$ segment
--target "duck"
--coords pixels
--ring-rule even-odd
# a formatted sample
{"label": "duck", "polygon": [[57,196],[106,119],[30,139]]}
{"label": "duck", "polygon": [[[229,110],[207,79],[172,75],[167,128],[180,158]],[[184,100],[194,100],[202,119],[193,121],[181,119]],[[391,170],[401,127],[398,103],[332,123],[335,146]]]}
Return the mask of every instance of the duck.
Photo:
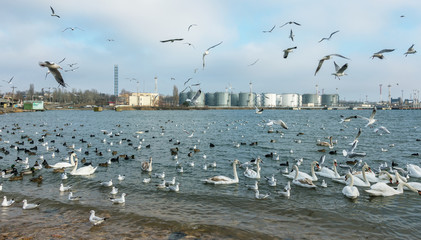
{"label": "duck", "polygon": [[337,171],[337,161],[335,158],[333,161],[333,170],[330,169],[326,167],[321,167],[320,170],[315,172],[316,175],[328,178],[339,178],[341,177]]}
{"label": "duck", "polygon": [[152,157],[150,157],[148,162],[144,161],[143,163],[142,161],[141,167],[142,171],[149,172],[153,171],[152,170]]}
{"label": "duck", "polygon": [[94,173],[96,171],[97,167],[93,167],[92,165],[82,167],[78,169],[78,161],[76,157],[75,161],[75,165],[73,169],[70,173],[72,175],[90,175]]}
{"label": "duck", "polygon": [[94,225],[98,225],[105,221],[106,219],[107,221],[107,218],[95,216],[95,211],[93,210],[91,210],[90,213],[89,221]]}
{"label": "duck", "polygon": [[25,199],[21,202],[23,202],[23,207],[21,207],[25,210],[28,210],[38,208],[40,204],[39,203],[37,204],[30,204],[30,203],[28,204],[26,199]]}
{"label": "duck", "polygon": [[7,197],[5,196],[4,195],[3,200],[1,206],[4,207],[8,207],[12,205],[15,201],[14,199],[7,200]]}
{"label": "duck", "polygon": [[[317,161],[313,161],[311,164],[311,176],[306,173],[302,172],[298,172],[298,179],[302,179],[306,178],[311,180],[312,181],[317,181],[318,179],[315,173],[314,168],[316,166],[318,166],[318,162]],[[295,171],[294,171],[291,172],[287,174],[285,174],[283,175],[290,179],[294,179],[296,174]],[[297,170],[298,168],[298,166],[296,165],[293,166],[297,166]],[[295,170],[295,168],[293,169]]]}
{"label": "duck", "polygon": [[125,203],[125,199],[126,193],[122,193],[122,194],[120,198],[110,198],[110,201],[115,204],[121,204]]}
{"label": "duck", "polygon": [[51,168],[56,169],[72,167],[75,165],[74,157],[77,155],[74,153],[73,152],[70,156],[70,162],[59,162],[53,165],[50,165]]}
{"label": "duck", "polygon": [[220,184],[234,184],[239,182],[239,179],[237,174],[237,170],[236,168],[239,163],[240,163],[238,159],[235,159],[232,163],[233,168],[233,172],[234,178],[230,178],[225,176],[220,176],[222,175],[212,177],[207,179],[202,180],[202,182],[209,184],[219,185]]}
{"label": "duck", "polygon": [[354,178],[352,174],[350,173],[349,173],[345,176],[345,180],[346,182],[349,178],[350,179],[350,183],[346,186],[343,188],[342,192],[344,196],[351,199],[355,199],[360,195],[357,187],[353,186],[354,184]]}
{"label": "duck", "polygon": [[37,176],[39,177],[31,178],[30,180],[31,182],[42,183],[43,179],[42,175]]}
{"label": "duck", "polygon": [[258,157],[256,161],[257,171],[251,170],[253,169],[246,168],[245,173],[244,171],[244,176],[248,178],[256,179],[260,179],[260,171],[261,169],[259,163],[263,161]]}
{"label": "duck", "polygon": [[299,178],[299,170],[297,165],[294,165],[295,173],[295,177],[292,183],[299,186],[307,188],[315,188],[318,186],[314,185],[314,184],[310,178]]}
{"label": "duck", "polygon": [[8,181],[16,181],[24,179],[23,178],[23,172],[22,172],[18,175],[19,174],[14,175],[8,179],[10,180]]}

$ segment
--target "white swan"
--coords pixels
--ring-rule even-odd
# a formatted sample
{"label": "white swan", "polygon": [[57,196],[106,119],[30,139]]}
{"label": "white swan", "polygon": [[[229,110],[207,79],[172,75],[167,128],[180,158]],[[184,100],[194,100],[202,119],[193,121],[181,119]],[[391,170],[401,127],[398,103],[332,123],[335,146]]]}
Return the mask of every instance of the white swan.
{"label": "white swan", "polygon": [[[362,169],[362,172],[363,180],[359,179],[361,178],[354,178],[354,184],[355,186],[366,187],[370,187],[371,185],[367,178],[366,177],[366,173],[365,171],[368,167],[368,165],[364,165]],[[339,183],[346,184],[345,177],[340,177],[342,178],[333,178],[332,180]]]}
{"label": "white swan", "polygon": [[[375,173],[372,170],[371,172],[371,168],[365,162],[364,166],[368,166],[366,168],[367,171],[364,170],[366,179],[370,182],[372,182],[376,183],[380,181],[380,179],[376,177]],[[361,180],[365,180],[363,176],[363,169],[361,172],[353,173],[354,176],[360,178]]]}
{"label": "white swan", "polygon": [[[311,176],[306,173],[302,172],[298,172],[298,179],[302,179],[306,178],[311,180],[312,181],[317,181],[318,179],[315,173],[314,168],[318,163],[317,161],[313,161],[311,164]],[[294,172],[298,170],[295,170],[287,174],[285,174],[283,175],[290,179],[294,179],[296,176],[296,172]],[[298,169],[298,167],[296,168]]]}
{"label": "white swan", "polygon": [[72,175],[89,175],[93,174],[96,171],[97,167],[92,167],[92,165],[85,166],[78,169],[77,170],[78,164],[78,160],[79,159],[75,158],[75,165],[73,169],[70,173]]}
{"label": "white swan", "polygon": [[[405,182],[410,186],[418,191],[418,192],[421,196],[421,183],[419,182],[408,182],[404,181],[407,179],[402,179],[402,178],[398,172],[399,171],[395,170],[395,175],[396,183]],[[413,189],[410,189],[406,186],[404,186],[404,190],[412,190],[413,192]]]}
{"label": "white swan", "polygon": [[360,195],[357,187],[353,186],[354,182],[353,174],[349,173],[345,176],[345,180],[347,181],[349,177],[350,179],[350,183],[346,186],[343,188],[342,193],[347,197],[351,199],[355,199]]}
{"label": "white swan", "polygon": [[258,190],[258,180],[257,182],[256,180],[254,185],[246,185],[249,190]]}
{"label": "white swan", "polygon": [[233,172],[234,178],[230,178],[225,176],[215,176],[207,179],[201,180],[206,183],[218,185],[221,184],[231,184],[238,183],[239,181],[236,168],[237,164],[239,164],[239,160],[235,159],[232,164],[233,166]]}
{"label": "white swan", "polygon": [[318,186],[314,185],[314,184],[310,178],[299,178],[299,171],[298,166],[294,165],[295,173],[295,177],[292,183],[299,186],[309,188],[315,188]]}
{"label": "white swan", "polygon": [[403,192],[403,186],[405,186],[412,191],[419,193],[418,192],[415,188],[402,181],[400,182],[399,183],[397,189],[395,189],[382,182],[372,185],[370,189],[366,190],[365,191],[371,196],[382,196],[384,197],[391,196],[404,193]]}
{"label": "white swan", "polygon": [[59,162],[53,165],[50,166],[54,169],[63,168],[64,168],[76,166],[75,165],[74,157],[77,155],[74,153],[73,152],[70,156],[70,162]]}
{"label": "white swan", "polygon": [[407,171],[409,172],[409,176],[417,178],[421,178],[421,168],[419,166],[412,164],[407,164]]}
{"label": "white swan", "polygon": [[149,162],[142,162],[141,167],[142,171],[151,172],[152,170],[152,157],[150,157],[149,160]]}
{"label": "white swan", "polygon": [[245,172],[244,171],[244,176],[248,178],[256,179],[260,179],[260,171],[261,169],[259,164],[262,160],[259,158],[257,158],[256,162],[257,170],[255,171],[252,169],[247,168]]}
{"label": "white swan", "polygon": [[316,171],[315,174],[319,176],[330,178],[339,178],[341,177],[337,171],[337,163],[336,159],[334,159],[333,168],[333,170],[330,169],[326,167],[323,167],[319,170],[321,171]]}

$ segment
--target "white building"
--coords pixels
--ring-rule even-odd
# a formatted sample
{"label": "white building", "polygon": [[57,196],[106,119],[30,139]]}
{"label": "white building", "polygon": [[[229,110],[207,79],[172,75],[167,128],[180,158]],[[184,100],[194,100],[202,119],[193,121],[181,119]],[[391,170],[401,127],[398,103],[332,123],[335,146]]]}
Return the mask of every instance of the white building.
{"label": "white building", "polygon": [[129,98],[129,105],[132,106],[158,106],[159,100],[159,94],[157,93],[132,93],[131,97],[130,95]]}

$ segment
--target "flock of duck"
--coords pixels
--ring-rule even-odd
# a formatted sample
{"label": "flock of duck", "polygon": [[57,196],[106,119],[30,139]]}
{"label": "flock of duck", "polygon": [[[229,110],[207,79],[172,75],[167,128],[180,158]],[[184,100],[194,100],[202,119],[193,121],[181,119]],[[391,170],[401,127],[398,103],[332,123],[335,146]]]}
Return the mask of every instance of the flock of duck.
{"label": "flock of duck", "polygon": [[[85,152],[80,148],[76,148],[75,144],[69,144],[61,140],[63,128],[48,129],[48,124],[42,124],[37,127],[45,128],[31,136],[25,132],[25,126],[14,124],[10,126],[3,126],[0,130],[0,160],[3,159],[2,182],[0,186],[0,191],[13,192],[9,187],[11,181],[21,181],[28,177],[31,182],[42,184],[44,171],[49,171],[60,174],[61,183],[57,188],[57,192],[68,192],[68,201],[81,201],[81,196],[74,196],[72,185],[65,185],[65,180],[70,177],[87,176],[94,175],[99,167],[109,167],[123,159],[130,161],[137,158],[138,152],[151,147],[142,136],[150,130],[139,131],[131,134],[132,138],[119,136],[124,132],[116,130],[112,131],[100,130],[105,137],[96,144],[83,139],[78,140],[87,147]],[[266,177],[261,174],[263,159],[258,156],[250,160],[240,162],[237,158],[231,161],[233,176],[229,176],[227,172],[197,180],[206,184],[215,185],[240,184],[239,168],[244,169],[243,174],[246,188],[254,192],[253,196],[257,199],[269,199],[272,195],[289,198],[293,192],[292,186],[303,188],[323,188],[328,187],[326,180],[331,180],[332,184],[344,184],[342,192],[345,197],[355,199],[359,197],[361,189],[370,196],[379,196],[386,197],[403,193],[407,190],[421,194],[421,182],[409,181],[410,178],[421,178],[421,168],[414,164],[407,164],[406,169],[393,162],[388,166],[387,162],[376,168],[361,160],[367,155],[363,152],[355,152],[363,129],[359,128],[356,136],[350,144],[350,149],[341,151],[344,158],[349,160],[339,164],[335,158],[330,169],[325,162],[326,155],[322,156],[319,161],[310,160],[310,174],[299,169],[305,164],[303,158],[295,159],[294,164],[287,161],[278,162],[281,167],[280,172],[285,179],[282,190],[263,193],[258,190],[264,183],[260,181],[263,177],[268,186],[273,187],[279,185],[275,174]],[[183,174],[185,165],[192,169],[199,161],[193,157],[201,151],[197,146],[204,143],[198,138],[195,146],[183,146],[183,140],[194,138],[196,130],[190,131],[183,129],[182,135],[166,140],[173,146],[168,153],[175,163],[176,174]],[[165,168],[153,173],[155,160],[150,156],[148,160],[140,161],[138,172],[143,172],[147,177],[142,179],[142,183],[147,184],[157,179],[156,189],[171,192],[179,192],[182,185],[175,176],[170,180],[166,180]],[[265,120],[257,125],[269,133],[276,133],[282,137],[285,131],[289,131],[286,123],[281,120]],[[109,193],[112,197],[106,196],[112,204],[125,204],[127,193],[122,193],[120,197],[114,197],[119,193],[111,178],[109,181],[98,182],[98,187],[112,189]],[[319,140],[314,145],[323,147],[317,151],[335,155],[339,153],[334,149],[337,142],[330,135],[327,142]],[[358,115],[347,117],[342,116],[339,125],[359,118],[367,121],[366,129],[376,123],[375,115],[377,110],[374,108],[370,117],[366,118]],[[219,171],[216,161],[207,161],[207,155],[202,153],[203,172],[212,167],[214,171]],[[91,209],[89,220],[94,225],[102,224],[106,218],[95,216],[95,211]],[[86,162],[92,152],[97,156],[104,156],[109,160],[100,163]],[[26,210],[40,208],[40,203],[28,203],[27,199],[22,199],[22,208]],[[15,204],[15,199],[3,195],[2,207],[9,207]],[[234,142],[232,148],[236,149],[245,145],[254,146],[258,145],[258,141],[249,143],[243,142]],[[134,152],[119,154],[121,146],[123,142],[132,148]],[[263,156],[273,161],[280,161],[280,154],[272,152]],[[373,131],[381,133],[390,134],[386,127],[380,126]],[[55,161],[55,156],[62,155],[63,147],[66,156],[64,161]],[[217,144],[208,142],[209,146],[208,151],[217,151]],[[117,178],[119,184],[124,184],[125,174],[119,174]],[[165,126],[160,126],[160,142],[165,135]],[[11,162],[14,152],[17,156],[11,166],[5,168],[6,164]],[[36,157],[35,163],[30,167],[31,155]],[[90,135],[93,142],[98,140],[95,133]],[[255,184],[247,184],[247,179],[253,179]],[[246,124],[248,121],[237,121],[236,124]],[[343,174],[338,173],[338,167],[344,169]],[[263,116],[262,111],[256,111],[257,116]],[[164,124],[174,124],[170,119]],[[209,126],[202,131],[205,135]],[[16,142],[8,139],[22,139]],[[67,128],[73,124],[64,124]],[[231,127],[230,123],[226,124],[227,128]],[[276,129],[279,125],[283,130]],[[304,135],[301,131],[297,136]],[[81,161],[82,154],[86,155]],[[174,168],[166,171],[173,172]],[[180,124],[179,128],[186,128]],[[22,158],[23,154],[29,155]],[[315,183],[321,180],[321,184]],[[294,152],[291,148],[290,154]]]}

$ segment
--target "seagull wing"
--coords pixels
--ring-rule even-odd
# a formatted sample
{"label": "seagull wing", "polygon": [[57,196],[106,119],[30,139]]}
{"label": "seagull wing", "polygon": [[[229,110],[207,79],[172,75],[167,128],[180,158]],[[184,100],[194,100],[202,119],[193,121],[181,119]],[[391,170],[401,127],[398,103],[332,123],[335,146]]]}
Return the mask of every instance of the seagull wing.
{"label": "seagull wing", "polygon": [[320,60],[319,59],[319,63],[316,70],[314,75],[318,74],[317,73],[321,68],[325,59],[324,58]]}
{"label": "seagull wing", "polygon": [[8,82],[8,84],[12,84],[11,83],[14,77],[13,75],[12,77]]}
{"label": "seagull wing", "polygon": [[61,86],[66,87],[66,85],[61,74],[58,70],[59,69],[49,68],[49,70],[54,77],[55,79]]}
{"label": "seagull wing", "polygon": [[356,137],[355,136],[354,141],[357,141],[362,132],[362,130],[360,127]]}
{"label": "seagull wing", "polygon": [[296,22],[290,22],[299,26],[300,26],[302,25]]}
{"label": "seagull wing", "polygon": [[350,59],[339,54],[331,54],[327,56],[335,56],[339,57],[350,60]]}
{"label": "seagull wing", "polygon": [[58,63],[58,64],[63,63],[61,62],[65,61],[66,58],[64,58],[59,62]]}
{"label": "seagull wing", "polygon": [[52,12],[52,14],[56,14],[55,13],[54,9],[50,6],[50,8]]}
{"label": "seagull wing", "polygon": [[338,72],[340,68],[339,67],[334,60],[335,71]]}
{"label": "seagull wing", "polygon": [[288,57],[289,51],[288,50],[284,50],[284,53],[283,58],[287,59],[286,58]]}
{"label": "seagull wing", "polygon": [[224,42],[222,40],[221,42],[215,45],[208,48],[207,51],[208,51],[213,48],[217,46],[218,46]]}
{"label": "seagull wing", "polygon": [[329,39],[333,36],[331,35],[337,34],[335,33],[339,32],[339,30],[335,31],[334,32],[330,34]]}
{"label": "seagull wing", "polygon": [[374,119],[374,115],[375,116],[377,109],[376,111],[376,107],[374,107],[369,119]]}
{"label": "seagull wing", "polygon": [[347,63],[343,65],[337,72],[338,73],[342,73],[347,69],[348,65]]}
{"label": "seagull wing", "polygon": [[390,52],[394,51],[396,49],[384,49],[380,51],[375,54],[379,54],[383,53]]}
{"label": "seagull wing", "polygon": [[194,103],[198,98],[201,94],[201,90],[199,89],[195,95],[191,100],[191,102],[193,102]]}

